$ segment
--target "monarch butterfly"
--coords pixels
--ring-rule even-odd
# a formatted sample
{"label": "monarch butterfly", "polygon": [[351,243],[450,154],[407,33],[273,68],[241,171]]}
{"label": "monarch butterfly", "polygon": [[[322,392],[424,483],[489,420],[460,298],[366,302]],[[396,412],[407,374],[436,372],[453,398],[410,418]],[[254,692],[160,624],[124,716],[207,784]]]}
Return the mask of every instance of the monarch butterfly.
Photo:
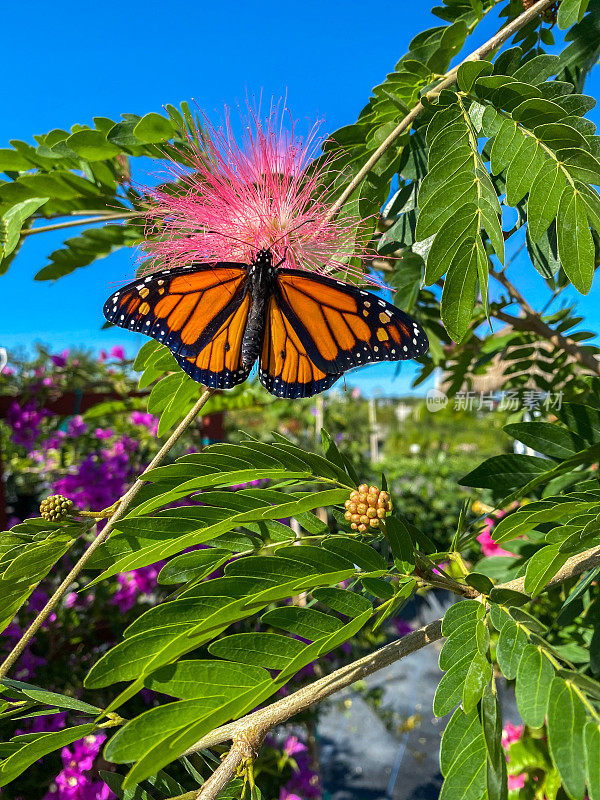
{"label": "monarch butterfly", "polygon": [[260,249],[248,265],[236,262],[201,264],[159,272],[133,282],[111,295],[103,308],[106,319],[124,328],[151,336],[168,347],[184,371],[195,380],[209,387],[224,389],[233,387],[247,379],[255,362],[259,359],[259,379],[268,391],[278,397],[294,398],[311,396],[327,389],[349,369],[371,362],[414,359],[427,351],[429,344],[423,329],[405,313],[371,293],[329,277],[297,269],[282,268],[283,260],[274,266],[270,249]]}

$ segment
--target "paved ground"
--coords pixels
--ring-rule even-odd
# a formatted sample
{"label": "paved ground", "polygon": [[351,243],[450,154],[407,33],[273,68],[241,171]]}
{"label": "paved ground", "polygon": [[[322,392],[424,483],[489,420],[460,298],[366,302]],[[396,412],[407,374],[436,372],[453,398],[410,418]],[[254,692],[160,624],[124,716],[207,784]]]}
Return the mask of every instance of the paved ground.
{"label": "paved ground", "polygon": [[[434,800],[438,797],[441,785],[438,761],[439,741],[447,720],[435,718],[432,712],[433,695],[442,673],[437,665],[441,643],[434,643],[366,679],[369,688],[379,687],[383,693],[382,704],[388,724],[383,724],[381,710],[377,714],[358,693],[347,691],[322,715],[318,728],[318,737],[321,753],[325,800]],[[450,600],[443,595],[429,593],[426,602],[418,603],[406,617],[416,628],[442,616]],[[513,704],[508,701],[504,712],[506,720],[517,721]],[[407,720],[415,722],[414,728],[404,733],[401,727]]]}

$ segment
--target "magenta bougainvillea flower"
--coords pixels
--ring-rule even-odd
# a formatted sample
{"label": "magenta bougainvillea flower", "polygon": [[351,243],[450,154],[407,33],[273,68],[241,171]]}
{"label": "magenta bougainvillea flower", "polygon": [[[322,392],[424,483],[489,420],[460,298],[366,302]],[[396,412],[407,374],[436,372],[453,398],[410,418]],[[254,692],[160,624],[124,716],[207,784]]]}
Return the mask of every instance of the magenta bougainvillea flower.
{"label": "magenta bougainvillea flower", "polygon": [[251,110],[242,119],[242,134],[236,139],[228,110],[221,127],[215,127],[206,120],[200,136],[201,146],[190,138],[191,157],[186,154],[189,168],[171,160],[168,167],[170,184],[145,190],[152,202],[147,215],[147,238],[142,251],[151,259],[143,265],[146,271],[186,266],[193,262],[228,261],[249,262],[252,254],[262,248],[270,248],[276,263],[285,256],[285,266],[322,272],[345,269],[348,257],[353,254],[359,218],[346,213],[331,220],[327,198],[327,178],[331,176],[331,162],[323,158],[316,167],[314,160],[320,153],[319,125],[313,126],[305,137],[300,137],[288,111],[273,107],[264,122]]}

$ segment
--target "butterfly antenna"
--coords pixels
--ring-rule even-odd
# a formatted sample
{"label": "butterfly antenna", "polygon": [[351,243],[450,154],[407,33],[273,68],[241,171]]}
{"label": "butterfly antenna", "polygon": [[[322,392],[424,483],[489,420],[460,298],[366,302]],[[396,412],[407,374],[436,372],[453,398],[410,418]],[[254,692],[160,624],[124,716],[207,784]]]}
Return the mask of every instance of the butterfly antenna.
{"label": "butterfly antenna", "polygon": [[230,239],[246,245],[252,249],[253,245],[250,243],[237,237],[227,234],[221,232],[216,230],[209,230],[208,233],[219,235],[225,238],[229,238]]}

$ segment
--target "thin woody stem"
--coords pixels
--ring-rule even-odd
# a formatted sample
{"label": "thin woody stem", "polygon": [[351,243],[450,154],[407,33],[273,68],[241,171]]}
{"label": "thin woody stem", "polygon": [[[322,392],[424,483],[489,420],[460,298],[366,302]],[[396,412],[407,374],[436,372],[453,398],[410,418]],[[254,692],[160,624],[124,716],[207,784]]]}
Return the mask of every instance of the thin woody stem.
{"label": "thin woody stem", "polygon": [[[188,755],[230,740],[234,742],[227,756],[195,796],[199,800],[214,800],[234,776],[237,769],[242,762],[237,744],[252,735],[254,741],[261,742],[268,731],[315,704],[371,674],[382,669],[429,644],[442,638],[442,618],[426,626],[407,635],[283,698],[236,721],[220,727],[205,736],[183,755]],[[600,547],[595,547],[570,558],[546,586],[544,591],[570,578],[586,572],[600,564]],[[519,578],[497,586],[497,588],[510,589],[524,593],[524,578]],[[170,800],[184,800],[185,795]]]}
{"label": "thin woody stem", "polygon": [[[494,36],[470,54],[458,65],[449,70],[437,86],[428,92],[426,96],[429,101],[438,97],[442,91],[455,83],[459,67],[466,62],[482,60],[504,43],[531,20],[553,5],[555,0],[539,0],[536,3],[503,28]],[[329,210],[328,219],[334,218],[343,206],[370,171],[393,144],[405,131],[409,130],[415,120],[424,109],[424,105],[420,102],[403,118],[375,151],[349,183],[336,201]]]}
{"label": "thin woody stem", "polygon": [[144,484],[144,474],[160,464],[200,412],[215,390],[207,389],[180,423],[152,460],[144,472],[136,480],[119,502],[117,507],[108,521],[105,527],[95,538],[88,548],[79,559],[39,613],[0,667],[0,679],[4,678],[19,658],[23,651],[53,610],[87,563],[91,556],[108,537],[117,523],[125,514]]}
{"label": "thin woody stem", "polygon": [[595,355],[573,339],[564,336],[545,323],[540,314],[536,312],[521,293],[509,280],[503,271],[497,271],[490,267],[490,275],[496,279],[507,291],[509,295],[521,308],[523,315],[518,317],[508,314],[502,310],[491,311],[492,316],[518,330],[527,331],[539,334],[556,347],[560,348],[571,356],[584,367],[597,375],[600,375],[600,362]]}
{"label": "thin woody stem", "polygon": [[108,221],[125,220],[139,216],[141,212],[120,212],[116,213],[101,214],[97,216],[80,219],[69,220],[64,222],[22,230],[20,236],[29,236],[35,234],[64,229],[66,228],[94,224]]}

